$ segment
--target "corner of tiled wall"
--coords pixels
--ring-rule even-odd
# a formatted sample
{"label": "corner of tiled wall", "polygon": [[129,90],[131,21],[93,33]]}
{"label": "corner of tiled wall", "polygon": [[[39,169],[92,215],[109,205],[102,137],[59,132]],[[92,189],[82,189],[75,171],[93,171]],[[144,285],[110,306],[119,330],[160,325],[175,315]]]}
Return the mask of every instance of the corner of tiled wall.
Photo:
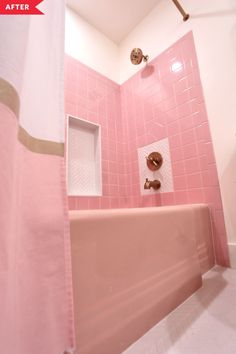
{"label": "corner of tiled wall", "polygon": [[[229,265],[223,213],[218,179],[214,154],[206,109],[202,89],[193,36],[190,32],[144,67],[136,74],[124,83],[121,87],[72,58],[66,56],[66,113],[100,123],[102,127],[103,197],[86,198],[82,197],[70,198],[69,203],[70,208],[81,209],[98,208],[137,207],[191,203],[206,203],[210,205],[214,234],[214,242],[218,264]],[[173,178],[173,192],[169,192],[144,195],[140,193],[138,149],[163,139],[168,139],[171,159]]]}

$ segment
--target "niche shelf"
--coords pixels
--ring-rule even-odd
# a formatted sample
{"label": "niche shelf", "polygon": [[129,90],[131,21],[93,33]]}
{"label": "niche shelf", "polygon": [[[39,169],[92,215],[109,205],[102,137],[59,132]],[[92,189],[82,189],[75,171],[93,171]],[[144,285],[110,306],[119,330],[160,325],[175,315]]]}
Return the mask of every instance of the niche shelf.
{"label": "niche shelf", "polygon": [[102,194],[101,161],[101,126],[92,122],[87,121],[80,118],[69,115],[67,117],[67,188],[69,196],[99,196]]}

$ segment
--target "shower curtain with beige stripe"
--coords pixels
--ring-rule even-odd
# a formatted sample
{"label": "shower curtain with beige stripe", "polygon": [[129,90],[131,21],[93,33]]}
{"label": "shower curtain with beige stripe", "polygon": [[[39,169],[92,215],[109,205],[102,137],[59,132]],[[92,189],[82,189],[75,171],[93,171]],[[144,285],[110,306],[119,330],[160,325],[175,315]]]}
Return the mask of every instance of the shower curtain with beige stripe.
{"label": "shower curtain with beige stripe", "polygon": [[70,353],[74,347],[73,316],[70,259],[68,214],[66,198],[64,158],[63,66],[64,50],[64,0],[44,0],[39,8],[45,15],[17,16],[0,16],[0,352],[8,354],[55,354]]}

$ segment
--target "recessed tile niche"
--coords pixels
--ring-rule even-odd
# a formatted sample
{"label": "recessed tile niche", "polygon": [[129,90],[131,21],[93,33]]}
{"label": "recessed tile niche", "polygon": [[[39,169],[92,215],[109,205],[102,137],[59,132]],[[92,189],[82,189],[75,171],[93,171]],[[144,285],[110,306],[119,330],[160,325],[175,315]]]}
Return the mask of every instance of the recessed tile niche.
{"label": "recessed tile niche", "polygon": [[69,115],[67,118],[67,180],[68,196],[99,196],[102,194],[101,163],[101,129],[100,125],[75,117]]}

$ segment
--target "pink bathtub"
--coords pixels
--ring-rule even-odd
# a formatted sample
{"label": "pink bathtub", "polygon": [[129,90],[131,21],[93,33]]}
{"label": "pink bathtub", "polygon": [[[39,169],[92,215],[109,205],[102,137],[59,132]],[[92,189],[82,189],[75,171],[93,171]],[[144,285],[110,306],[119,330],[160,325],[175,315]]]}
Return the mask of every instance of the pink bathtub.
{"label": "pink bathtub", "polygon": [[211,225],[208,207],[202,204],[192,205],[131,209],[72,211],[70,213],[72,256],[77,350],[75,354],[119,354],[200,287],[202,282],[201,274],[211,268],[214,264],[214,260],[211,233]]}

